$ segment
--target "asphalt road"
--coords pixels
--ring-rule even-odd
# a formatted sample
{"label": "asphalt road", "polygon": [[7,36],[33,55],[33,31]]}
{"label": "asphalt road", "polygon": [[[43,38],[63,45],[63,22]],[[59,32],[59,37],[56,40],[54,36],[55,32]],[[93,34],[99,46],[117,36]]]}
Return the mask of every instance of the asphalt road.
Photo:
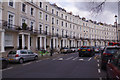
{"label": "asphalt road", "polygon": [[78,54],[76,53],[70,53],[72,54],[68,54],[61,57],[51,58],[53,59],[49,58],[42,60],[33,61],[24,63],[25,64],[21,64],[17,66],[11,67],[8,68],[3,70],[2,73],[2,77],[5,78],[83,78],[94,79],[92,78],[96,79],[101,80],[106,77],[106,73],[100,69],[100,59],[96,58],[98,55],[96,55],[92,57],[78,57]]}

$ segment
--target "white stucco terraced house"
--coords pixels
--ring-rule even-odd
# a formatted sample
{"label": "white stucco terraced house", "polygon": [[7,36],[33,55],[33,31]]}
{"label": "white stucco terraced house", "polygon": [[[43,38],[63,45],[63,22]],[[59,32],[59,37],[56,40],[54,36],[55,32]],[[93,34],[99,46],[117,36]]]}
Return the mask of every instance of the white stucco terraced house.
{"label": "white stucco terraced house", "polygon": [[117,40],[116,35],[116,27],[112,26],[114,25],[110,25],[94,22],[96,21],[88,20],[84,19],[86,18],[81,18],[78,16],[68,12],[62,8],[57,6],[56,4],[51,4],[48,2],[11,2],[7,1],[9,2],[0,2],[0,52],[4,53],[12,49],[16,49],[20,48],[23,49],[26,47],[31,50],[36,51],[36,50],[45,49],[46,51],[46,46],[52,47],[56,49],[63,47],[79,47],[83,45],[90,46],[103,46],[107,45],[107,42],[112,42]]}

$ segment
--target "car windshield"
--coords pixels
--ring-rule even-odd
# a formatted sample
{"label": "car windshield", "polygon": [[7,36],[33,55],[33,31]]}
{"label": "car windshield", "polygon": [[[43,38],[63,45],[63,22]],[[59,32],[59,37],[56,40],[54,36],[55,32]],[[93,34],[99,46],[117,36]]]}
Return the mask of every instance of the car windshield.
{"label": "car windshield", "polygon": [[10,51],[9,54],[16,54],[16,51]]}
{"label": "car windshield", "polygon": [[112,54],[116,53],[119,49],[120,48],[107,48],[105,52],[108,53]]}

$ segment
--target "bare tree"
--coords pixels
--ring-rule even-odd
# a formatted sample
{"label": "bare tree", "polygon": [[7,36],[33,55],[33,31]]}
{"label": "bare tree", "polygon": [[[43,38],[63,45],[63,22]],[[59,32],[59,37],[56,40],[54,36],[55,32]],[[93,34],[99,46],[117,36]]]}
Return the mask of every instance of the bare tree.
{"label": "bare tree", "polygon": [[90,2],[89,3],[90,7],[89,5],[90,9],[90,11],[92,14],[96,14],[94,13],[98,14],[102,12],[104,7],[107,0],[105,0],[102,2],[96,2],[93,0]]}
{"label": "bare tree", "polygon": [[[101,2],[97,2],[94,0],[90,1],[89,4],[90,11],[92,14],[96,14],[94,13],[98,14],[102,12],[105,6],[105,3],[108,3],[106,2],[110,0],[104,0]],[[115,2],[118,1],[116,2],[120,3],[120,0],[116,0],[115,1]]]}

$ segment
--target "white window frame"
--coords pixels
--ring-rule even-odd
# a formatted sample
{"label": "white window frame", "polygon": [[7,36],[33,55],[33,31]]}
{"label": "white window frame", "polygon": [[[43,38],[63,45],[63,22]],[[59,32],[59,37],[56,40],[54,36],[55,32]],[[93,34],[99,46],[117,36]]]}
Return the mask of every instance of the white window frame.
{"label": "white window frame", "polygon": [[41,8],[43,8],[43,2],[41,0],[42,6],[40,7],[40,1],[39,4],[40,9]]}
{"label": "white window frame", "polygon": [[26,26],[30,26],[27,24],[27,19],[23,17],[21,17],[21,29],[22,27],[22,19],[24,19],[26,24],[28,25]]}
{"label": "white window frame", "polygon": [[[45,8],[46,11],[49,11],[49,7],[46,3]],[[46,6],[47,6],[47,10],[46,10]]]}
{"label": "white window frame", "polygon": [[[0,20],[3,20],[2,19],[2,9],[0,7]],[[1,21],[0,22],[1,24]]]}
{"label": "white window frame", "polygon": [[15,8],[15,0],[13,0],[13,6],[10,6],[9,4],[10,0],[8,0],[8,6],[12,8]]}
{"label": "white window frame", "polygon": [[31,22],[33,22],[33,32],[35,29],[35,22],[36,21],[32,20],[30,22],[30,29],[31,27]]}
{"label": "white window frame", "polygon": [[54,14],[55,13],[55,9],[52,8],[52,9],[51,13]]}
{"label": "white window frame", "polygon": [[[31,7],[30,10],[30,15],[33,16],[34,16],[35,10],[35,8]],[[33,8],[33,15],[31,15],[31,8]]]}
{"label": "white window frame", "polygon": [[[56,23],[58,26],[59,24],[59,20],[57,18]],[[57,21],[58,21],[58,22],[57,23]]]}
{"label": "white window frame", "polygon": [[42,25],[42,32],[43,30],[43,25],[44,24],[40,23],[39,24],[38,30],[40,30],[40,25]]}
{"label": "white window frame", "polygon": [[53,16],[51,21],[53,21],[50,23],[55,24],[55,18]]}
{"label": "white window frame", "polygon": [[49,27],[50,26],[46,25],[45,25],[45,29],[46,31],[46,26],[47,26],[47,32],[49,32]]}
{"label": "white window frame", "polygon": [[[13,35],[9,34],[5,34],[5,45],[6,47],[13,46]],[[9,35],[9,36],[8,37],[8,35]]]}
{"label": "white window frame", "polygon": [[[43,12],[41,11],[40,10],[39,14],[39,17],[41,20],[43,20],[43,16]],[[41,17],[41,19],[40,16],[41,15]],[[42,14],[41,14],[40,13],[42,13]]]}
{"label": "white window frame", "polygon": [[[46,14],[45,14],[45,21],[49,22],[48,21],[49,21],[49,16],[50,15]],[[46,15],[47,15],[47,20],[46,19]]]}
{"label": "white window frame", "polygon": [[[9,20],[9,15],[13,15],[13,21],[12,25],[16,24],[15,23],[15,14],[11,12],[8,12],[8,16],[7,20]],[[14,27],[13,25],[12,27]]]}
{"label": "white window frame", "polygon": [[26,6],[24,14],[25,13],[27,13],[27,4],[23,3],[21,3],[21,10],[23,13],[22,8],[22,5],[25,4]]}

